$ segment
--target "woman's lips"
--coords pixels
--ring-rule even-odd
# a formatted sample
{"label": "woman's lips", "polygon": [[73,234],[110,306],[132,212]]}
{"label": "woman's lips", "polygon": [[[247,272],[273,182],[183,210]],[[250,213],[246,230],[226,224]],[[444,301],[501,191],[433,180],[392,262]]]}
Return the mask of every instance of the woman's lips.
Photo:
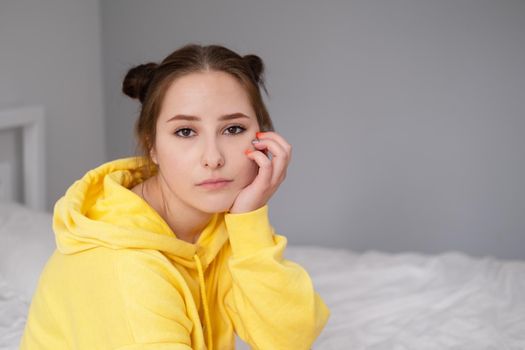
{"label": "woman's lips", "polygon": [[223,179],[209,179],[204,181],[197,184],[199,187],[207,189],[220,189],[228,186],[233,180]]}

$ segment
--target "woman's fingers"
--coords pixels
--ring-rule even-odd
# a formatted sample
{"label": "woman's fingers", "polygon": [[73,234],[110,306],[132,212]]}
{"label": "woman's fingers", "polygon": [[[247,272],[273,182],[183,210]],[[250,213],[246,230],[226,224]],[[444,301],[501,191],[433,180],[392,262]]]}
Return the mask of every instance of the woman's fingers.
{"label": "woman's fingers", "polygon": [[[270,198],[277,189],[285,177],[288,164],[290,160],[291,152],[291,146],[280,136],[272,131],[268,133],[257,133],[258,142],[253,142],[253,147],[255,150],[248,149],[244,152],[248,158],[256,163],[258,167],[258,173],[252,183],[245,187],[239,194],[230,208],[230,213],[238,213],[253,210],[262,206],[267,203]],[[272,157],[269,158],[265,153],[271,153]]]}
{"label": "woman's fingers", "polygon": [[270,152],[272,156],[270,161],[272,162],[273,168],[271,183],[272,185],[276,185],[285,180],[283,176],[286,170],[289,160],[289,156],[288,154],[279,143],[271,139],[262,139],[253,146],[260,151],[264,151],[266,150]]}
{"label": "woman's fingers", "polygon": [[276,185],[282,182],[286,175],[286,171],[291,158],[291,147],[282,136],[274,132],[268,132],[264,133],[257,133],[257,135],[259,142],[254,144],[254,147],[259,150],[263,150],[266,148],[272,155],[272,161],[274,166],[272,180],[272,184]]}
{"label": "woman's fingers", "polygon": [[291,152],[291,146],[282,136],[275,132],[258,132],[256,135],[258,139],[272,139],[279,143],[283,148],[289,152]]}

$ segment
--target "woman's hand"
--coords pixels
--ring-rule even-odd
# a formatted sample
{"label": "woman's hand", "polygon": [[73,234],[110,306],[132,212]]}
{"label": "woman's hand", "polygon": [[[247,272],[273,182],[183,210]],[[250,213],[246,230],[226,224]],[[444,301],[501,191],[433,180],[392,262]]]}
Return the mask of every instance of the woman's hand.
{"label": "woman's hand", "polygon": [[[285,178],[288,165],[291,159],[291,147],[282,136],[274,132],[260,132],[256,134],[258,142],[253,143],[255,150],[246,152],[248,158],[256,162],[259,168],[258,173],[253,182],[242,190],[235,200],[229,212],[232,213],[241,213],[255,210],[265,205],[278,188]],[[266,155],[269,151],[271,154],[271,159]]]}

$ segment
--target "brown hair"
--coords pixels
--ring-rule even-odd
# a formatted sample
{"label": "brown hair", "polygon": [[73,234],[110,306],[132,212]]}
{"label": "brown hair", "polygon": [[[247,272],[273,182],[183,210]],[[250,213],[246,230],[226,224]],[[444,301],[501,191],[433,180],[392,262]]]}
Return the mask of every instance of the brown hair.
{"label": "brown hair", "polygon": [[135,126],[135,131],[139,147],[151,166],[150,151],[154,144],[156,133],[156,125],[164,97],[172,82],[177,78],[190,73],[206,71],[219,71],[228,73],[237,79],[246,90],[255,113],[261,131],[273,131],[273,124],[263,101],[260,89],[261,88],[267,93],[264,83],[263,75],[264,67],[263,61],[256,55],[248,55],[242,56],[224,47],[216,45],[204,46],[193,44],[189,44],[175,51],[165,58],[160,64],[154,63],[142,64],[131,69],[127,73],[123,81],[122,90],[127,96],[139,100],[142,105],[139,117]]}

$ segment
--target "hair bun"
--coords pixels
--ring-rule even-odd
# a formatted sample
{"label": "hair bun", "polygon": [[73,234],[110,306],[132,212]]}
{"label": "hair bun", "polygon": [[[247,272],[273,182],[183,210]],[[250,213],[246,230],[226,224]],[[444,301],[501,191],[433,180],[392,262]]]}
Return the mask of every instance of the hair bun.
{"label": "hair bun", "polygon": [[138,99],[143,102],[146,92],[153,75],[153,73],[158,66],[158,64],[154,63],[148,63],[146,64],[142,64],[131,69],[127,73],[123,81],[122,88],[123,93],[130,97],[134,99]]}
{"label": "hair bun", "polygon": [[263,82],[262,73],[263,75],[264,69],[264,64],[262,60],[259,56],[251,54],[243,56],[243,59],[249,66],[254,75],[255,80],[258,84]]}

